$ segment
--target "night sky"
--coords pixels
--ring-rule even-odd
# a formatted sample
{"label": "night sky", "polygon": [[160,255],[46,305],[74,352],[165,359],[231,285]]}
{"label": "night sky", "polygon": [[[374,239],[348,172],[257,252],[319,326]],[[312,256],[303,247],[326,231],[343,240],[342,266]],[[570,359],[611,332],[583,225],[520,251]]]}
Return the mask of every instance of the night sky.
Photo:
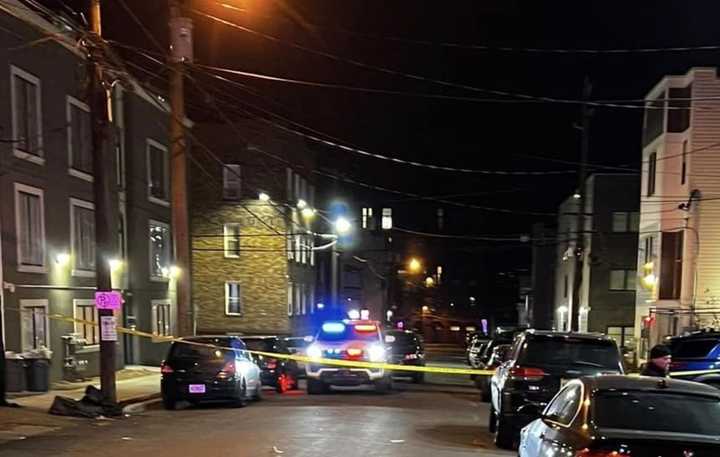
{"label": "night sky", "polygon": [[[443,42],[494,47],[528,48],[595,49],[666,47],[720,44],[717,22],[720,5],[710,0],[602,1],[473,0],[457,1],[302,0],[283,3],[270,0],[225,0],[245,11],[232,11],[211,0],[193,0],[193,7],[276,37],[345,58],[416,75],[492,90],[566,99],[580,99],[584,77],[593,81],[593,100],[640,99],[666,73],[684,73],[692,66],[716,66],[720,51],[598,54],[544,53],[469,49],[436,45]],[[580,133],[572,126],[580,117],[579,105],[519,102],[515,99],[394,76],[304,52],[195,16],[196,62],[205,64],[296,79],[400,91],[489,99],[503,98],[505,102],[443,100],[308,87],[248,79],[236,79],[261,92],[262,98],[225,87],[233,96],[359,147],[389,156],[448,166],[493,170],[573,170],[577,165],[551,162],[542,158],[575,161],[579,158]],[[522,212],[555,212],[559,202],[575,190],[577,178],[574,174],[531,177],[488,176],[426,171],[320,147],[319,165],[366,183],[429,196],[472,194],[447,198],[459,202],[519,211],[513,214],[445,206],[449,221],[446,234],[526,234],[534,221],[553,222],[555,218],[529,215]],[[596,108],[590,130],[590,161],[594,164],[639,167],[642,109]],[[104,0],[105,34],[107,38],[158,52],[117,0]],[[166,1],[125,0],[164,46],[166,39]],[[432,218],[438,202],[403,201],[396,195],[376,193],[377,202],[394,200],[406,215],[421,214]],[[410,216],[401,223],[410,228],[424,229],[424,218]],[[508,256],[518,263],[526,263],[526,254]],[[80,9],[85,1],[65,2]],[[431,43],[408,43],[408,39]]]}

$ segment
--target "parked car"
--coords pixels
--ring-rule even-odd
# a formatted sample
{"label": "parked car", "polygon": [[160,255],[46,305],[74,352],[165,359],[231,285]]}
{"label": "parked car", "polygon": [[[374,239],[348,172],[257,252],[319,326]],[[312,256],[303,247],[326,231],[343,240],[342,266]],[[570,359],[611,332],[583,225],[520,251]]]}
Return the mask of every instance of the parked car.
{"label": "parked car", "polygon": [[194,404],[202,402],[215,401],[233,402],[236,406],[244,406],[249,399],[260,399],[262,386],[259,368],[246,351],[246,345],[238,336],[201,336],[184,338],[171,344],[166,359],[161,365],[161,391],[164,407],[171,410],[175,408],[178,401],[186,400]]}
{"label": "parked car", "polygon": [[[312,336],[306,336],[304,337],[285,337],[286,344],[291,354],[294,354],[302,356],[306,356],[306,349],[308,345],[312,342]],[[298,379],[302,379],[305,378],[305,364],[302,362],[296,362],[298,369]]]}
{"label": "parked car", "polygon": [[[720,331],[699,331],[688,335],[671,338],[669,344],[672,354],[671,372],[695,371],[700,370],[717,370],[720,366]],[[679,374],[672,375],[676,378],[700,382],[720,388],[720,373],[708,373],[706,374],[694,374],[686,376]]]}
{"label": "parked car", "polygon": [[552,400],[537,419],[522,429],[518,451],[519,457],[585,457],[642,456],[714,457],[720,455],[720,391],[697,383],[645,377],[595,376],[570,381]]}
{"label": "parked car", "polygon": [[486,347],[491,340],[489,338],[477,336],[471,340],[466,349],[466,357],[468,365],[473,368],[478,368],[481,357]]}
{"label": "parked car", "polygon": [[[261,370],[261,380],[263,385],[274,387],[278,393],[283,393],[287,391],[297,389],[299,368],[296,361],[292,360],[272,357],[261,355],[252,355]],[[273,336],[254,336],[242,338],[248,350],[281,354],[292,354],[284,338]]]}
{"label": "parked car", "polygon": [[349,368],[332,365],[323,365],[319,363],[319,359],[333,359],[354,361],[387,362],[389,354],[387,350],[385,337],[378,322],[374,321],[353,320],[324,322],[313,343],[306,350],[309,359],[318,359],[317,363],[313,362],[306,364],[307,390],[308,394],[319,394],[327,392],[330,386],[358,386],[366,384],[374,385],[376,392],[384,393],[392,388],[392,377],[387,369],[379,368]]}
{"label": "parked car", "polygon": [[495,434],[495,442],[498,447],[511,448],[518,439],[520,429],[536,418],[536,413],[532,413],[533,408],[536,410],[545,406],[565,383],[576,378],[601,374],[623,374],[623,369],[620,352],[614,340],[602,334],[557,332],[549,331],[528,330],[518,335],[515,340],[508,360],[503,362],[496,371],[491,380],[491,400],[489,424],[490,432]]}
{"label": "parked car", "polygon": [[[503,361],[508,359],[512,346],[509,344],[502,344],[494,347],[492,353],[487,362],[479,364],[478,369],[491,370],[495,370],[500,366]],[[490,402],[490,380],[492,375],[477,375],[474,379],[476,386],[481,392],[481,401],[486,402]]]}
{"label": "parked car", "polygon": [[[421,337],[413,332],[408,330],[391,330],[386,332],[389,354],[389,363],[402,365],[417,366],[425,366],[425,354],[424,345]],[[416,383],[422,383],[424,380],[424,373],[420,372],[398,371],[393,373],[393,377],[407,377],[412,379]]]}

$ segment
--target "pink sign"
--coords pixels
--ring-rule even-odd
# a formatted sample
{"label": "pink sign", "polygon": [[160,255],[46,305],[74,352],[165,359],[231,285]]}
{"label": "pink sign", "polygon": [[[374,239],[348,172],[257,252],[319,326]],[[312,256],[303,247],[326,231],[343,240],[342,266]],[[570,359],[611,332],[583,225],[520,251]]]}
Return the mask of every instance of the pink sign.
{"label": "pink sign", "polygon": [[105,291],[101,292],[95,292],[95,303],[97,309],[104,309],[115,310],[120,309],[123,302],[123,299],[121,293],[116,291]]}

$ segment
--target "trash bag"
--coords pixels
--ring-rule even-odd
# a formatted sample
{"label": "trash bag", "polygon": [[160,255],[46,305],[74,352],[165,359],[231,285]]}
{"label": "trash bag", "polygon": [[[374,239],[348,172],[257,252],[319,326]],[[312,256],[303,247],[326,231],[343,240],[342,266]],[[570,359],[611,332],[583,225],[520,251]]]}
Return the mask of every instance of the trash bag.
{"label": "trash bag", "polygon": [[112,417],[122,416],[122,407],[116,403],[104,399],[100,390],[90,384],[86,389],[84,397],[79,401],[57,395],[48,413],[57,415],[94,418],[99,416]]}

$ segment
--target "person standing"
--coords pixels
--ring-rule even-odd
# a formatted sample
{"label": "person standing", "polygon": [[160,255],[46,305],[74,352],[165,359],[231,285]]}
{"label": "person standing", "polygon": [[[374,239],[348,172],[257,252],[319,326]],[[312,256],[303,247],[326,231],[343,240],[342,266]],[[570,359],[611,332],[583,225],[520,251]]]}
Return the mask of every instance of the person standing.
{"label": "person standing", "polygon": [[668,377],[670,365],[672,358],[670,348],[667,346],[662,344],[658,344],[651,349],[649,359],[641,372],[641,375],[655,377]]}

